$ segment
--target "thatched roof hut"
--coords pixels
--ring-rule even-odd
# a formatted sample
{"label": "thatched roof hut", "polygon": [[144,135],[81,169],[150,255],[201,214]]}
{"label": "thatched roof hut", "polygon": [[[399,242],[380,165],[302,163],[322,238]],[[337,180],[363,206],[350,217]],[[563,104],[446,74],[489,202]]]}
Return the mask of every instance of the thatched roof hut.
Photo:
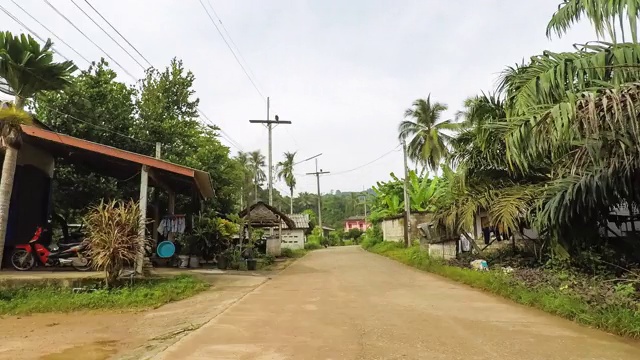
{"label": "thatched roof hut", "polygon": [[294,229],[296,226],[295,222],[286,215],[275,208],[263,202],[258,202],[239,212],[239,216],[247,220],[247,225],[255,228],[260,227],[279,227],[283,222],[290,229]]}

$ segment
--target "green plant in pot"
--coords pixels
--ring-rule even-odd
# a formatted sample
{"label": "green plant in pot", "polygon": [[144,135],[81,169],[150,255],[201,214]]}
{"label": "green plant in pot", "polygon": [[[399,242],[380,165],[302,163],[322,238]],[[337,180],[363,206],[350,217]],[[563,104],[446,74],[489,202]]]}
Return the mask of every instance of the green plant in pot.
{"label": "green plant in pot", "polygon": [[179,234],[176,238],[175,241],[180,247],[178,255],[179,262],[178,265],[181,268],[187,268],[189,263],[190,248],[188,238],[189,237],[183,234]]}

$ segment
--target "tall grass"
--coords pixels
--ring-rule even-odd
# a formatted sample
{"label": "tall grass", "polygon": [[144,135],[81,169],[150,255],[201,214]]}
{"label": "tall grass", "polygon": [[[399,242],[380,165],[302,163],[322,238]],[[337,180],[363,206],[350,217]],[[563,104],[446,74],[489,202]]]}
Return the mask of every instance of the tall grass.
{"label": "tall grass", "polygon": [[499,295],[525,305],[537,308],[550,313],[590,326],[620,335],[632,338],[640,338],[640,303],[634,308],[617,304],[604,304],[591,305],[578,296],[549,287],[528,287],[523,283],[514,280],[512,276],[496,271],[482,272],[446,265],[439,261],[429,258],[428,254],[416,246],[405,248],[401,244],[392,242],[383,242],[367,248],[372,252],[395,260],[407,265],[451,279],[467,285]]}

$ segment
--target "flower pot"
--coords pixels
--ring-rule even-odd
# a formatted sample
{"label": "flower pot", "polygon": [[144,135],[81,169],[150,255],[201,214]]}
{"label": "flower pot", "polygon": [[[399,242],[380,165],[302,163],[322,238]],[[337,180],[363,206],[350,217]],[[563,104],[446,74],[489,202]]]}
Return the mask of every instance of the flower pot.
{"label": "flower pot", "polygon": [[179,266],[181,268],[187,268],[189,264],[189,256],[187,255],[179,255],[178,257],[180,261]]}
{"label": "flower pot", "polygon": [[255,259],[248,259],[246,260],[247,264],[247,270],[251,271],[255,271],[257,267],[257,260]]}
{"label": "flower pot", "polygon": [[219,256],[217,259],[217,265],[218,269],[224,270],[228,268],[228,260],[227,258],[223,256]]}
{"label": "flower pot", "polygon": [[196,268],[200,267],[200,260],[199,256],[194,256],[192,255],[189,260],[189,268]]}

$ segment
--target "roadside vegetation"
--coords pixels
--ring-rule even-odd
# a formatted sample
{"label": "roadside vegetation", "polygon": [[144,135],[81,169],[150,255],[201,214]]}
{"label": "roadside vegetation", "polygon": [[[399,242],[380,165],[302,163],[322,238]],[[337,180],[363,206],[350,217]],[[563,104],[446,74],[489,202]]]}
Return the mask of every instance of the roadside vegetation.
{"label": "roadside vegetation", "polygon": [[194,295],[209,288],[209,284],[195,277],[184,275],[175,277],[139,280],[132,284],[109,289],[98,286],[85,288],[81,291],[77,292],[70,288],[50,287],[30,287],[0,288],[0,315],[23,315],[35,313],[56,312],[68,312],[86,310],[96,310],[135,309],[155,308],[170,302],[181,300]]}
{"label": "roadside vegetation", "polygon": [[504,273],[499,266],[489,271],[477,271],[429,258],[428,254],[416,245],[406,248],[399,243],[387,242],[365,241],[362,245],[369,251],[387,257],[413,267],[426,271],[505,297],[521,304],[533,307],[590,326],[620,335],[640,339],[640,300],[632,282],[612,281],[614,276],[601,273],[594,276],[579,272],[572,268],[558,264],[537,268],[517,268],[509,273]]}

